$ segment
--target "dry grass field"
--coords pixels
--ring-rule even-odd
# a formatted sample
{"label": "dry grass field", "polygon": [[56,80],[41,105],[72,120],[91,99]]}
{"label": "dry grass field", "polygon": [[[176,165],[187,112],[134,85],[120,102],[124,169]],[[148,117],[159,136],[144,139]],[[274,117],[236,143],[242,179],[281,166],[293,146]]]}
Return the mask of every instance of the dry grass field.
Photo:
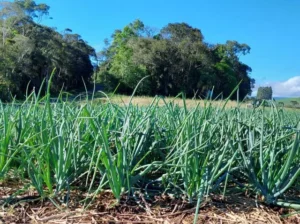
{"label": "dry grass field", "polygon": [[[134,96],[132,100],[132,104],[138,106],[146,106],[150,105],[153,101],[154,99],[153,97],[141,96]],[[184,102],[181,98],[167,97],[163,99],[161,97],[158,102],[158,106],[163,106],[167,103],[172,103],[181,107],[184,106]],[[120,95],[116,95],[112,97],[111,96],[110,101],[119,105],[128,105],[130,101],[131,97],[130,96]],[[197,106],[198,105],[202,107],[203,106],[204,106],[207,101],[206,100],[198,99],[187,99],[186,98],[185,103],[188,108],[192,108]],[[225,100],[218,100],[216,101],[210,101],[212,104],[212,106],[223,106],[225,102]],[[236,107],[238,105],[236,101],[233,101],[229,100],[226,105],[227,109],[228,108]],[[240,103],[240,106],[245,107],[246,107],[246,103]],[[108,101],[103,98],[100,100]]]}

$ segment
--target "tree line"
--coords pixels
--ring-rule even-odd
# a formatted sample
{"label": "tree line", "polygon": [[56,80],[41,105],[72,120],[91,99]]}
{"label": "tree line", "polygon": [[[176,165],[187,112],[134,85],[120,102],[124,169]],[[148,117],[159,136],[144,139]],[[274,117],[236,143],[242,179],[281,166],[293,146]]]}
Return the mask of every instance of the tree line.
{"label": "tree line", "polygon": [[49,14],[49,6],[45,4],[37,4],[31,0],[17,0],[13,1],[0,1],[0,33],[1,37],[0,46],[0,99],[4,101],[12,97],[22,98],[25,94],[26,90],[32,91],[33,90],[38,91],[44,81],[46,84],[53,69],[57,67],[57,71],[53,78],[51,88],[51,93],[57,93],[62,89],[68,91],[82,87],[84,82],[88,83],[92,80],[92,76],[95,68],[91,61],[93,57],[96,61],[96,55],[95,50],[84,41],[79,34],[72,34],[72,30],[66,29],[62,32],[57,32],[56,29],[39,24],[40,20]]}
{"label": "tree line", "polygon": [[237,84],[241,81],[239,92],[241,99],[250,93],[255,81],[250,76],[251,68],[240,61],[239,56],[250,53],[250,47],[246,44],[242,44],[235,41],[228,41],[224,44],[212,44],[205,41],[201,30],[184,23],[171,23],[159,30],[151,29],[139,20],[134,21],[120,30],[116,30],[112,35],[110,40],[105,41],[105,48],[97,54],[93,48],[77,34],[72,33],[72,29],[66,29],[62,32],[58,32],[55,28],[44,26],[39,23],[44,17],[49,16],[49,6],[45,4],[38,4],[32,0],[0,1],[0,100],[7,100],[13,96],[20,98],[24,97],[26,90],[33,90],[37,91],[41,88],[43,81],[47,82],[53,69],[57,68],[56,73],[53,78],[51,88],[51,93],[57,93],[62,90],[68,91],[80,89],[86,84],[97,82],[104,84],[106,91],[116,91],[123,94],[131,94],[139,81],[144,77],[148,76],[138,89],[137,94],[153,96],[154,95],[175,96],[180,93],[185,93],[187,97],[204,96],[212,89],[214,95],[220,94],[224,97],[228,96]]}
{"label": "tree line", "polygon": [[141,85],[137,92],[138,94],[147,95],[154,95],[175,96],[181,92],[185,93],[189,97],[199,96],[205,97],[212,88],[215,96],[221,94],[226,98],[241,80],[239,92],[241,98],[251,93],[255,80],[250,77],[251,68],[239,60],[239,56],[248,54],[251,48],[246,44],[242,44],[235,41],[228,41],[224,44],[212,44],[205,41],[202,31],[185,23],[171,23],[157,31],[146,26],[139,19],[125,26],[122,30],[116,30],[112,35],[110,41],[106,40],[106,47],[98,54],[100,62],[96,80],[105,84],[108,89],[112,91],[117,87],[117,92],[126,94],[130,94],[141,79],[146,76],[150,76]]}

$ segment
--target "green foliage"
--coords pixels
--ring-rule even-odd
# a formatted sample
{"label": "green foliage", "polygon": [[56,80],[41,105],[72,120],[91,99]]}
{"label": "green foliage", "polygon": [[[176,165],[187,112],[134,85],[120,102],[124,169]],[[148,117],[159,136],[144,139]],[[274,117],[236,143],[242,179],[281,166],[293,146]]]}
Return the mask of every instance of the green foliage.
{"label": "green foliage", "polygon": [[[124,194],[134,195],[134,191],[141,191],[151,197],[165,193],[187,198],[191,204],[197,202],[198,209],[204,197],[210,197],[210,192],[249,192],[252,196],[261,195],[267,204],[299,208],[299,204],[288,203],[286,192],[294,186],[299,189],[298,178],[300,174],[299,155],[300,157],[299,119],[298,114],[285,112],[274,107],[270,110],[259,109],[253,110],[246,110],[239,107],[225,110],[223,105],[214,108],[211,101],[205,101],[204,108],[198,105],[193,108],[180,107],[171,102],[159,107],[159,101],[164,99],[156,97],[148,107],[138,107],[131,104],[124,106],[108,103],[99,105],[90,100],[80,106],[74,102],[65,102],[59,97],[56,103],[50,103],[49,87],[45,98],[41,98],[34,93],[30,94],[24,103],[0,104],[0,178],[2,182],[11,177],[21,178],[34,187],[42,199],[46,197],[60,204],[68,204],[71,189],[75,191],[79,190],[89,197],[95,198],[101,190],[110,189],[118,203]],[[11,189],[13,197],[30,190],[27,186],[16,185]],[[230,191],[226,191],[227,186],[231,187]]]}
{"label": "green foliage", "polygon": [[[123,87],[118,89],[119,93],[127,93],[133,90],[138,81],[143,77],[149,75],[150,77],[139,91],[138,94],[175,96],[183,91],[189,98],[195,95],[203,97],[207,96],[207,91],[213,88],[216,94],[223,93],[224,98],[228,96],[233,88],[242,80],[240,87],[240,98],[244,98],[247,94],[251,93],[254,82],[248,75],[252,68],[239,61],[239,54],[245,55],[250,52],[250,47],[245,44],[241,44],[235,41],[228,41],[224,44],[211,45],[204,42],[204,38],[200,30],[185,23],[174,23],[169,24],[158,32],[149,32],[141,21],[137,20],[132,23],[124,27],[123,30],[118,30],[112,35],[113,39],[111,44],[107,43],[107,47],[99,53],[101,59],[98,73],[96,77],[97,81],[102,81],[109,76],[115,77]],[[115,89],[116,84],[108,89]]]}
{"label": "green foliage", "polygon": [[94,72],[94,66],[91,62],[91,58],[97,58],[94,49],[90,46],[77,34],[72,34],[70,29],[66,29],[63,33],[59,33],[54,29],[36,23],[35,19],[40,20],[44,15],[48,15],[49,6],[42,4],[37,4],[33,1],[29,0],[20,0],[12,2],[1,2],[0,9],[0,34],[2,37],[0,44],[0,80],[2,80],[0,97],[3,100],[7,99],[4,89],[9,91],[12,96],[16,96],[20,98],[24,97],[29,82],[29,91],[34,89],[38,92],[44,79],[48,82],[50,72],[56,67],[57,73],[53,80],[53,84],[51,88],[51,93],[58,93],[61,89],[68,90],[79,88],[84,86],[83,82],[88,83],[91,79]]}
{"label": "green foliage", "polygon": [[272,98],[272,87],[259,87],[257,93],[257,97],[255,97],[259,100],[263,100],[263,99],[267,100],[271,100]]}
{"label": "green foliage", "polygon": [[294,107],[298,107],[299,104],[298,101],[291,101],[292,106]]}

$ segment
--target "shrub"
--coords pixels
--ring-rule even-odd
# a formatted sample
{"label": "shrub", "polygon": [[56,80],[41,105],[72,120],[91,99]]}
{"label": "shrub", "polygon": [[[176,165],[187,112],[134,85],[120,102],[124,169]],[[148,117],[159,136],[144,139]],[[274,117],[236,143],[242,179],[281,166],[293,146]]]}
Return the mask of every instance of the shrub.
{"label": "shrub", "polygon": [[263,100],[263,99],[267,100],[271,100],[272,98],[272,87],[259,87],[257,93],[257,97],[255,97],[259,100]]}

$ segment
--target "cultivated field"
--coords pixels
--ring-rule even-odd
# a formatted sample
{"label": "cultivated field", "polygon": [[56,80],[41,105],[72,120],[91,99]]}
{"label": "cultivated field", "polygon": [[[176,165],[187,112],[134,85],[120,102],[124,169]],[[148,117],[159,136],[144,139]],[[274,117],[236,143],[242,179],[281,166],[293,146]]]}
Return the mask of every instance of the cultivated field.
{"label": "cultivated field", "polygon": [[89,101],[79,103],[63,102],[50,103],[49,98],[38,99],[35,95],[31,95],[23,104],[0,104],[0,202],[2,206],[0,213],[3,222],[42,223],[115,223],[128,220],[132,223],[186,223],[199,222],[245,223],[298,222],[298,215],[283,219],[280,215],[298,209],[300,162],[299,112],[288,111],[274,107],[268,108],[247,109],[245,105],[232,102],[220,101],[216,102],[153,98],[142,98],[134,99],[113,97],[112,99]]}

